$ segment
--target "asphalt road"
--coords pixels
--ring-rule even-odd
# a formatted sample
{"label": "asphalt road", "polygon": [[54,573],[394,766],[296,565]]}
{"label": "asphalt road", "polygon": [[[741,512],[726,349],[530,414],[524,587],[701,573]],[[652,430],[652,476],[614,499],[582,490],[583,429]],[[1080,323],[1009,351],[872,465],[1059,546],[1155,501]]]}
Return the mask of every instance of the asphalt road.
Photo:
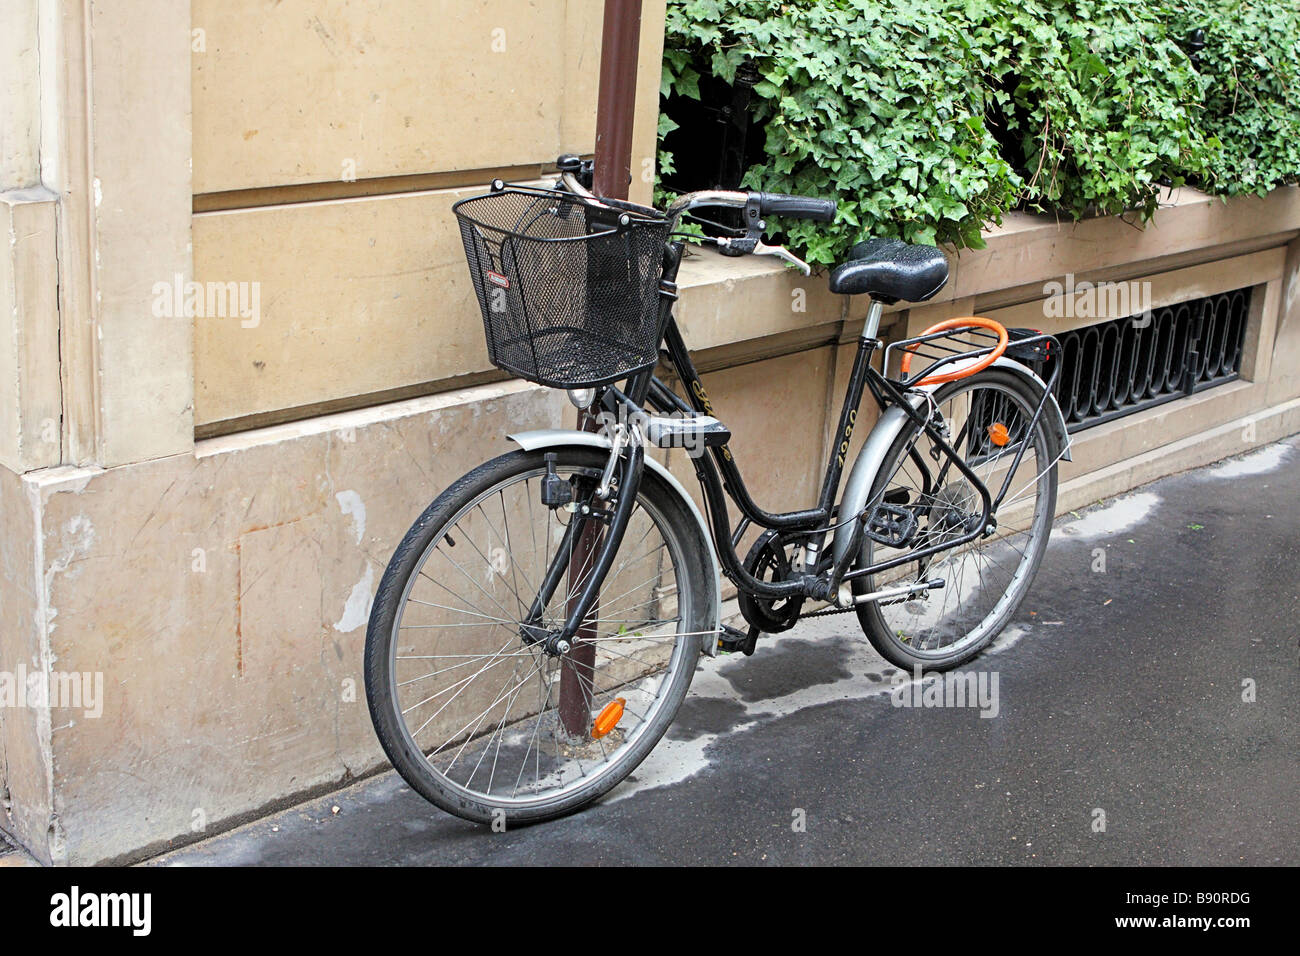
{"label": "asphalt road", "polygon": [[1058,523],[1047,557],[1018,621],[969,669],[997,689],[995,717],[975,707],[897,707],[889,668],[863,639],[852,614],[809,621],[783,636],[763,640],[753,658],[730,657],[704,662],[676,724],[638,773],[599,804],[561,821],[499,833],[449,817],[421,800],[390,773],[158,859],[169,864],[1174,864],[1300,864],[1300,696],[1296,695],[1300,617],[1300,440],[1293,439],[1240,458],[1161,481]]}

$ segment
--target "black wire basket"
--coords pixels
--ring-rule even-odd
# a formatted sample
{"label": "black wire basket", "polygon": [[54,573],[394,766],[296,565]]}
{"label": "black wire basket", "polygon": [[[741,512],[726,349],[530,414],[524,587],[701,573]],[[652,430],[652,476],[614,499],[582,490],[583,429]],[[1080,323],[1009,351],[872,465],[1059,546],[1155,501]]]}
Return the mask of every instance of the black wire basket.
{"label": "black wire basket", "polygon": [[458,201],[453,207],[460,226],[470,272],[484,320],[489,359],[495,366],[528,380],[551,387],[576,388],[609,383],[654,365],[659,355],[658,291],[669,224],[658,210],[608,199],[594,200],[558,190],[511,185],[495,187],[491,193]]}

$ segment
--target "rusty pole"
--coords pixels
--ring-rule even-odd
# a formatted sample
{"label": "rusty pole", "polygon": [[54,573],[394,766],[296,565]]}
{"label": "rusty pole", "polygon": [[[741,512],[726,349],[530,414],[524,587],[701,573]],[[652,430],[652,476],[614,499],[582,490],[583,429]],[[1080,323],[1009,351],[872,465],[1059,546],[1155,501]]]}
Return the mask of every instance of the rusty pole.
{"label": "rusty pole", "polygon": [[[641,11],[641,0],[605,0],[603,20],[597,111],[593,190],[597,195],[627,200],[631,168],[631,155]],[[581,627],[561,669],[559,717],[565,732],[573,738],[588,738],[592,723],[591,702],[596,646],[590,639],[596,637],[596,626]],[[602,538],[600,523],[590,520],[577,538],[569,570],[570,601],[575,601],[584,569],[593,563]],[[582,410],[578,416],[578,428],[596,432],[599,426],[593,416]],[[598,617],[597,603],[589,616]]]}
{"label": "rusty pole", "polygon": [[641,0],[605,0],[598,94],[594,171],[594,192],[598,195],[627,200],[630,174],[641,8]]}

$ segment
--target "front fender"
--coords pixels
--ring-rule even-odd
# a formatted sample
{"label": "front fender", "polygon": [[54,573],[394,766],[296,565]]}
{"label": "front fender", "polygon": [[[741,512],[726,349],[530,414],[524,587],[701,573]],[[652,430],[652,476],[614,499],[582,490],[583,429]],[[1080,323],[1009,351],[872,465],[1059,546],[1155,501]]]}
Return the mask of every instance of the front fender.
{"label": "front fender", "polygon": [[[720,597],[721,589],[721,575],[719,563],[713,548],[710,528],[699,508],[679,481],[662,463],[648,456],[644,460],[647,467],[658,475],[681,499],[695,520],[712,568],[711,594],[704,597],[713,629],[719,628],[721,621]],[[611,439],[605,434],[576,430],[547,429],[515,433],[506,436],[527,451],[574,445],[607,449],[611,448]],[[702,635],[701,648],[707,656],[716,656],[717,640],[710,640]]]}
{"label": "front fender", "polygon": [[[868,436],[846,480],[838,511],[839,516],[860,514],[866,505],[872,484],[894,442],[910,420],[906,411],[893,405],[882,414]],[[1067,461],[1072,460],[1070,449],[1071,442],[1062,413],[1054,396],[1049,394],[1043,414],[1048,431],[1054,443],[1053,453]],[[1046,383],[1029,367],[1001,355],[992,365],[1020,375],[1031,381],[1038,392],[1047,391]],[[856,528],[855,522],[846,522],[835,529],[832,551],[835,561],[840,561],[852,545]],[[932,393],[943,385],[934,385],[911,390],[907,397],[919,411],[926,403],[925,394]]]}

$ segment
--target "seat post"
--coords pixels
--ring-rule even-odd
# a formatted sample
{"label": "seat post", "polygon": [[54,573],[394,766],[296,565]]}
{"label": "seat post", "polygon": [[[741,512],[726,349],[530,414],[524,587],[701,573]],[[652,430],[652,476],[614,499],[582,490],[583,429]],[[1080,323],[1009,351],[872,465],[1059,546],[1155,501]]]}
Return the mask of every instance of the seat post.
{"label": "seat post", "polygon": [[878,299],[872,298],[871,300],[862,335],[863,339],[876,339],[883,311],[883,304]]}

